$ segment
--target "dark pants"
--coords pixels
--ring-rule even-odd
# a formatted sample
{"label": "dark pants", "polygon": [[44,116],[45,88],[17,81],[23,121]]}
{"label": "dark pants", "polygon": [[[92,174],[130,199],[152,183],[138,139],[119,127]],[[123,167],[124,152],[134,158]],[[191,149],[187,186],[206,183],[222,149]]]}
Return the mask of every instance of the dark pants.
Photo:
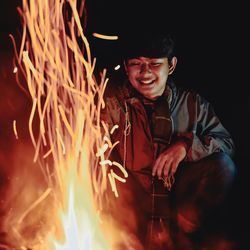
{"label": "dark pants", "polygon": [[224,201],[233,182],[236,174],[236,169],[234,163],[230,157],[224,153],[215,153],[196,162],[184,162],[178,169],[175,178],[175,183],[171,193],[176,213],[191,223],[196,227],[200,226],[202,219],[210,212],[218,207]]}
{"label": "dark pants", "polygon": [[[171,231],[180,230],[186,232],[191,232],[202,226],[203,219],[213,210],[217,208],[224,200],[233,182],[236,173],[236,169],[234,164],[230,157],[224,153],[215,153],[196,162],[184,162],[179,166],[175,176],[175,182],[170,192],[163,186],[163,182],[158,180],[152,182],[153,192],[149,191],[150,187],[151,171],[140,174],[131,172],[126,184],[120,188],[120,197],[111,204],[109,212],[123,228],[127,228],[126,231],[136,235],[141,242],[142,248],[153,250],[172,249],[171,236]],[[181,247],[173,249],[193,249],[186,247]],[[126,246],[118,249],[127,249]]]}

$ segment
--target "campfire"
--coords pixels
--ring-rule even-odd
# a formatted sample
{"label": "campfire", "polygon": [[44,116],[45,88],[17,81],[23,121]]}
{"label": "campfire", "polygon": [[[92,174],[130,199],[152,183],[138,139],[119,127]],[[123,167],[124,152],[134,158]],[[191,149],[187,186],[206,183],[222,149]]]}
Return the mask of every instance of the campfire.
{"label": "campfire", "polygon": [[[16,171],[16,175],[25,184],[20,191],[19,198],[12,202],[13,212],[8,214],[5,219],[4,224],[11,247],[2,244],[2,249],[81,250],[100,250],[113,249],[122,240],[118,228],[114,228],[102,215],[102,204],[106,198],[105,193],[108,186],[112,189],[113,195],[119,198],[119,191],[116,187],[117,182],[126,182],[127,172],[121,163],[109,161],[109,155],[118,142],[112,143],[109,137],[117,127],[109,128],[101,118],[101,112],[105,105],[103,97],[108,80],[105,76],[107,71],[103,70],[100,82],[96,81],[93,74],[95,67],[96,59],[92,58],[88,41],[85,36],[82,21],[85,7],[83,2],[79,5],[76,0],[23,0],[22,7],[17,8],[21,15],[23,31],[21,44],[15,47],[17,62],[13,73],[25,76],[25,80],[22,84],[22,89],[27,92],[32,104],[27,129],[29,133],[33,147],[27,153],[33,160],[32,166],[25,166],[26,171]],[[15,119],[13,123],[13,132],[18,141],[18,124]],[[9,191],[10,198],[13,190],[17,193],[18,186],[13,186]]]}

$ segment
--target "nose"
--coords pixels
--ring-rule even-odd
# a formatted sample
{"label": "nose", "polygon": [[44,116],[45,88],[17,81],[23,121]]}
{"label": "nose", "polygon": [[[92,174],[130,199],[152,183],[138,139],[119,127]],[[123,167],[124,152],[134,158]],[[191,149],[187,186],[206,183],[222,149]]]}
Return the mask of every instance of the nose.
{"label": "nose", "polygon": [[147,63],[143,63],[141,66],[140,73],[151,73],[151,69],[149,64]]}

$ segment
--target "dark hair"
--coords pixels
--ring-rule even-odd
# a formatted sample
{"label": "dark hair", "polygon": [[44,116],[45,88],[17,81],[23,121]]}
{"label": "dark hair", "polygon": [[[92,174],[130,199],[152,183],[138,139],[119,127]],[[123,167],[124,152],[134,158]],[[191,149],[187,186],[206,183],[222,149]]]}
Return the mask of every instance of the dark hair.
{"label": "dark hair", "polygon": [[123,59],[124,59],[134,58],[142,56],[147,57],[155,57],[153,58],[167,57],[170,61],[174,55],[174,41],[170,34],[158,33],[137,33],[133,35],[124,34],[124,35],[120,37],[121,50]]}

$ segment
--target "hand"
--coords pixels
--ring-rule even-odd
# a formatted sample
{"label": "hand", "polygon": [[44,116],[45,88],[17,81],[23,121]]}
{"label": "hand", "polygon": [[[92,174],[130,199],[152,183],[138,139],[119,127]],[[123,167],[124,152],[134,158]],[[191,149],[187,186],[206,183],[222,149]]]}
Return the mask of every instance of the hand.
{"label": "hand", "polygon": [[172,176],[173,177],[178,167],[180,162],[185,158],[187,153],[186,146],[185,142],[181,141],[177,141],[168,148],[162,153],[157,158],[153,167],[152,174],[153,176],[157,175],[159,179],[166,177]]}

